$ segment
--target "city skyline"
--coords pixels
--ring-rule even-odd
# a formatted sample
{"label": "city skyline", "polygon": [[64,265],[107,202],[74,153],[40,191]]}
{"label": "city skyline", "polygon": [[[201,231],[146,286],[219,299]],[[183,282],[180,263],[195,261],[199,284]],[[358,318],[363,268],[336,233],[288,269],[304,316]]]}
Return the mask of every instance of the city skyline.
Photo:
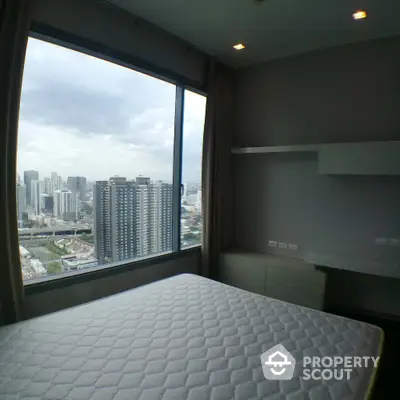
{"label": "city skyline", "polygon": [[[172,183],[173,146],[175,99],[175,85],[160,80],[106,61],[35,39],[29,38],[22,90],[18,144],[18,172],[33,169],[39,171],[41,176],[49,176],[56,166],[61,176],[84,176],[92,182],[116,175],[125,176],[151,175],[153,179]],[[205,113],[205,97],[185,90],[183,181],[195,182],[200,180],[202,136]]]}
{"label": "city skyline", "polygon": [[[52,171],[49,173],[43,174],[39,171],[33,168],[31,168],[25,171],[18,171],[17,176],[17,184],[24,185],[24,173],[32,171],[38,172],[38,179],[34,179],[41,182],[47,179],[52,179],[51,174],[56,173],[58,177],[62,179],[64,183],[67,183],[68,178],[85,178],[87,184],[94,184],[99,181],[108,180],[113,177],[122,177],[127,179],[128,181],[137,179],[139,177],[149,177],[145,174],[140,174],[134,177],[118,175],[118,174],[109,175],[108,177],[94,180],[88,178],[82,174],[78,175],[69,175],[63,176],[56,171]],[[181,182],[184,184],[196,185],[200,185],[201,183],[200,179],[194,181],[189,181]],[[169,181],[152,179],[152,182],[162,181],[162,182],[171,184],[173,180]],[[20,181],[18,184],[18,178],[19,177]]]}
{"label": "city skyline", "polygon": [[[111,177],[107,180],[96,181],[92,189],[87,187],[85,177],[80,176],[63,179],[54,170],[50,176],[38,181],[37,170],[24,171],[24,178],[31,188],[31,205],[27,206],[26,188],[24,184],[16,184],[21,267],[24,279],[28,279],[75,270],[90,268],[99,265],[126,261],[172,251],[173,222],[172,205],[172,184],[154,180],[149,176],[141,176],[129,181],[124,177]],[[201,240],[202,223],[201,210],[201,188],[197,186],[190,190],[186,184],[182,192],[180,221],[181,225],[181,247],[199,244]]]}

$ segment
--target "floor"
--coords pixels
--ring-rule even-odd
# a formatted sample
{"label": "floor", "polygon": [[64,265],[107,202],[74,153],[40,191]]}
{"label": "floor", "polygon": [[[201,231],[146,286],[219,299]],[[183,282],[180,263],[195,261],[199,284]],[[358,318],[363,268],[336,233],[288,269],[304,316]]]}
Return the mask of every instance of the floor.
{"label": "floor", "polygon": [[394,393],[396,393],[398,389],[398,372],[400,360],[400,320],[393,320],[385,317],[371,316],[359,313],[346,313],[333,310],[329,312],[362,321],[381,327],[385,333],[385,338],[383,352],[380,361],[380,365],[372,396],[369,400],[377,400],[392,399]]}

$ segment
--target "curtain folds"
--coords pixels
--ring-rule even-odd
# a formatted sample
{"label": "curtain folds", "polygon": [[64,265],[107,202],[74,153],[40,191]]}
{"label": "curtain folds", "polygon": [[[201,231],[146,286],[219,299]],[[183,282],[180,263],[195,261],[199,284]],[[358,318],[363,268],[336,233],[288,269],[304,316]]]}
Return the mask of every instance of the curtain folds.
{"label": "curtain folds", "polygon": [[203,221],[203,239],[201,275],[215,279],[218,279],[218,264],[220,252],[227,248],[231,245],[233,229],[232,222],[232,196],[230,170],[231,145],[233,125],[233,111],[234,71],[219,62],[213,62],[210,69],[208,84],[206,114],[203,144],[202,171],[202,199]]}
{"label": "curtain folds", "polygon": [[17,224],[16,197],[16,163],[17,137],[22,77],[30,20],[30,0],[1,0],[0,5],[0,152],[0,181],[1,185],[0,198],[0,299],[4,323],[11,323],[23,319],[23,298],[24,292],[19,258]]}

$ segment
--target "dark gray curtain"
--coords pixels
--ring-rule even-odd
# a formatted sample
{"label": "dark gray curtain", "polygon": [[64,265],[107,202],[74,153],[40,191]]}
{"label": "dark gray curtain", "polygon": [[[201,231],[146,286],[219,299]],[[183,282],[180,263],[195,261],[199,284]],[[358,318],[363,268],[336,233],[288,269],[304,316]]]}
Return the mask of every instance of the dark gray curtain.
{"label": "dark gray curtain", "polygon": [[16,197],[16,159],[17,137],[22,76],[30,20],[29,13],[29,0],[2,0],[0,11],[0,156],[0,258],[0,299],[4,323],[10,323],[23,319],[23,284],[19,258],[17,224]]}
{"label": "dark gray curtain", "polygon": [[202,173],[202,193],[203,227],[202,265],[201,275],[218,280],[218,264],[220,252],[227,248],[231,245],[232,225],[232,195],[230,173],[231,144],[233,125],[233,107],[234,71],[220,63],[214,62],[211,67],[208,82],[206,116],[203,144]]}

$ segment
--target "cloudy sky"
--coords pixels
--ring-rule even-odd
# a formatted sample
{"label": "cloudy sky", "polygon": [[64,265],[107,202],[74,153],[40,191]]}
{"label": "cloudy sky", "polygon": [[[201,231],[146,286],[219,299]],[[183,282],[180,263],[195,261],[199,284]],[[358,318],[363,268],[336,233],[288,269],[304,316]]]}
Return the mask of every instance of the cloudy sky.
{"label": "cloudy sky", "polygon": [[[28,45],[24,75],[19,126],[18,151],[18,172],[23,178],[23,170],[39,170],[40,179],[54,171],[59,173],[65,180],[67,176],[84,176],[91,180],[105,180],[114,174],[131,178],[140,175],[150,176],[154,180],[172,181],[173,142],[175,86],[126,68],[58,46],[30,38]],[[186,91],[185,96],[183,171],[183,182],[200,183],[202,138],[205,109],[205,97]]]}

